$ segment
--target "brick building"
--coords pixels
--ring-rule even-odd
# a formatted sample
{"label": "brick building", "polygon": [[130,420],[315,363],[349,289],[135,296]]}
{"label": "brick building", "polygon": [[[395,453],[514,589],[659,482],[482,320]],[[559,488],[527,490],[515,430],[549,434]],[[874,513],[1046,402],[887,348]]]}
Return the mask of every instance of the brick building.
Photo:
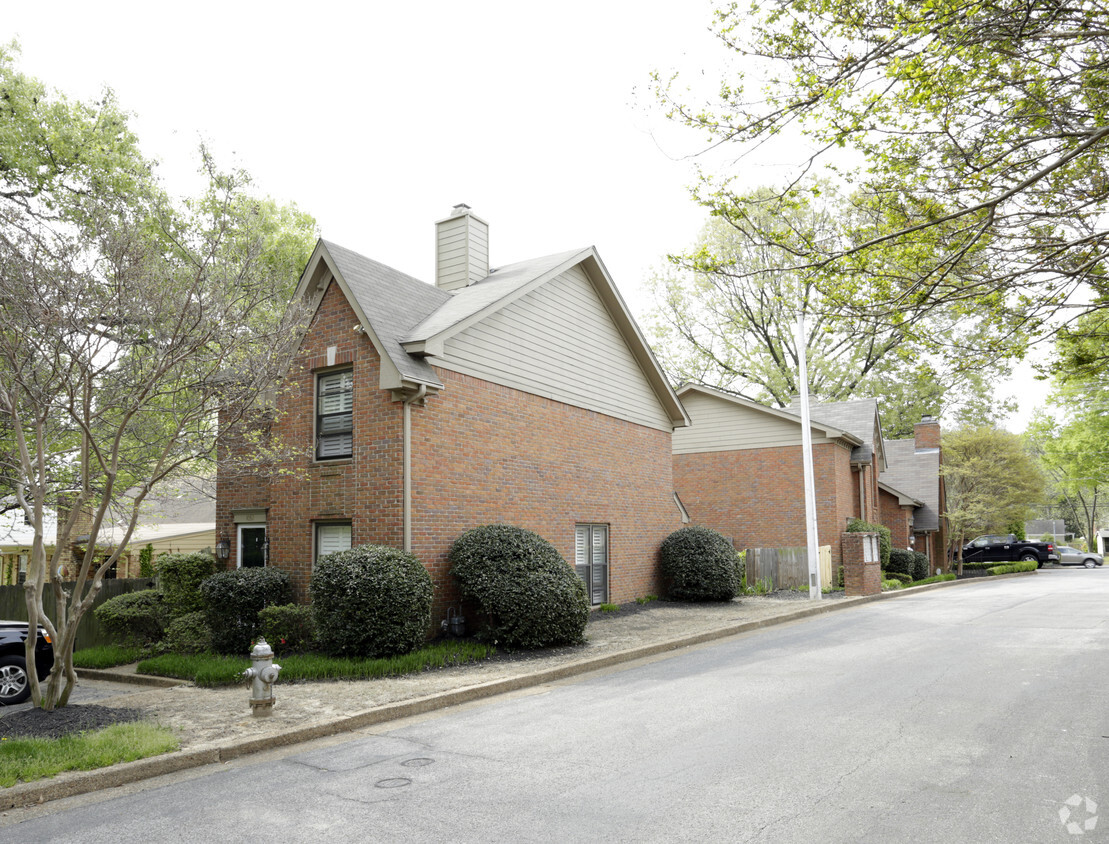
{"label": "brick building", "polygon": [[[885,441],[889,464],[881,479],[919,502],[913,509],[910,525],[911,547],[928,555],[932,571],[946,566],[947,536],[946,525],[943,514],[947,506],[942,473],[941,429],[939,421],[927,415],[914,428],[914,438]],[[894,541],[899,548],[907,546]]]}
{"label": "brick building", "polygon": [[306,450],[286,476],[271,482],[218,478],[216,530],[231,543],[230,566],[268,564],[290,571],[298,597],[305,600],[314,560],[324,553],[370,542],[409,549],[423,561],[434,578],[436,620],[458,596],[448,572],[447,553],[457,535],[479,524],[508,523],[531,529],[552,542],[588,584],[592,602],[623,601],[660,590],[656,552],[664,537],[682,524],[672,482],[671,436],[689,421],[593,247],[489,269],[487,224],[461,205],[436,225],[437,284],[425,283],[325,240],[319,242],[297,288],[314,314],[279,398],[271,433]]}
{"label": "brick building", "polygon": [[[724,392],[689,384],[678,391],[693,424],[674,433],[674,485],[692,520],[721,531],[739,548],[803,547],[806,543],[804,505],[802,434],[799,403],[778,410]],[[937,446],[931,457],[913,456],[907,468],[903,442],[883,439],[877,400],[870,398],[838,403],[812,403],[810,410],[816,502],[818,546],[830,546],[833,566],[841,563],[840,537],[849,519],[858,518],[890,528],[894,547],[910,547],[912,536],[929,548],[933,547],[940,513],[938,463],[931,469],[927,462],[938,460],[938,423],[922,422],[923,432],[935,423]],[[925,495],[929,477],[934,493]],[[899,462],[903,468],[896,474],[890,469]]]}

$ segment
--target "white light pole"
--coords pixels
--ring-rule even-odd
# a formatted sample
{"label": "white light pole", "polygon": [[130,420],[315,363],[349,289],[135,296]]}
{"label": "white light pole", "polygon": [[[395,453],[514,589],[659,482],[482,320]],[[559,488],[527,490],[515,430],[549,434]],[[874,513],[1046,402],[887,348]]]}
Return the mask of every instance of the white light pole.
{"label": "white light pole", "polygon": [[802,429],[802,447],[803,453],[807,550],[809,577],[809,598],[817,600],[821,599],[821,590],[815,496],[815,489],[810,420],[806,348],[807,342],[804,320],[804,311],[802,307],[798,312],[796,341],[798,350]]}

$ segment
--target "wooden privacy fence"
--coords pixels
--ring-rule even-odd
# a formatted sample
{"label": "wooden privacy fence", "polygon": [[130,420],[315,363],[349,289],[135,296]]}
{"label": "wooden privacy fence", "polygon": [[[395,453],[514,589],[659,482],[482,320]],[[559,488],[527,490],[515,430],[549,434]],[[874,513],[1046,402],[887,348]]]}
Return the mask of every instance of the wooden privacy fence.
{"label": "wooden privacy fence", "polygon": [[[785,547],[781,548],[746,548],[746,583],[751,588],[760,580],[769,582],[773,590],[793,588],[807,589],[809,584],[808,554],[806,547]],[[819,567],[822,587],[834,586],[836,582],[832,579],[831,546],[819,546]]]}
{"label": "wooden privacy fence", "polygon": [[[93,606],[82,618],[79,624],[74,650],[113,643],[102,629],[94,614],[95,608],[108,599],[123,594],[144,589],[153,588],[154,582],[148,578],[102,580],[102,587],[95,600]],[[23,585],[0,586],[0,619],[27,621],[25,594]],[[47,584],[44,591],[44,607],[50,619],[56,621],[51,585]],[[64,581],[64,585],[71,594],[75,583]]]}

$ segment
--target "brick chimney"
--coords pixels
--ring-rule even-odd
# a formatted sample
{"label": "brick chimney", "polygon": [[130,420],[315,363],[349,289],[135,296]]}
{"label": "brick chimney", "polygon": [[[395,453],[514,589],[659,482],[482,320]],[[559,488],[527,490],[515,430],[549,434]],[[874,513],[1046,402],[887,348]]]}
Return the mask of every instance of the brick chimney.
{"label": "brick chimney", "polygon": [[453,207],[450,216],[436,222],[436,285],[444,290],[451,291],[461,289],[489,275],[488,223],[472,214],[468,205],[460,204]]}
{"label": "brick chimney", "polygon": [[941,433],[939,421],[930,416],[923,416],[921,421],[914,426],[915,451],[940,448],[941,442]]}

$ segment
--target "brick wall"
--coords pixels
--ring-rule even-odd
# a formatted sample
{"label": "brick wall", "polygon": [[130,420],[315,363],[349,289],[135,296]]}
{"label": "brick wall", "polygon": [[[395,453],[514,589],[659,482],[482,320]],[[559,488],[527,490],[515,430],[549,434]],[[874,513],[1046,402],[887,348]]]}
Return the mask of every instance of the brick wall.
{"label": "brick wall", "polygon": [[[552,542],[571,565],[574,559],[574,527],[578,522],[609,525],[609,601],[621,602],[659,591],[657,551],[664,537],[682,525],[672,491],[671,434],[444,370],[437,371],[446,389],[412,408],[412,550],[428,566],[435,588],[435,624],[458,598],[445,558],[455,538],[470,527],[499,521],[531,529]],[[291,572],[299,600],[306,600],[311,570],[314,523],[350,520],[353,542],[403,546],[403,404],[378,387],[380,361],[369,339],[350,330],[358,320],[335,284],[327,290],[280,401],[272,433],[304,448],[306,453],[287,467],[288,474],[272,482],[223,478],[218,482],[217,533],[232,539],[231,568],[237,564],[232,509],[268,507],[269,563]],[[315,462],[311,456],[316,372],[327,365],[327,347],[336,346],[336,364],[351,363],[354,371],[353,456],[349,459]]]}
{"label": "brick wall", "polygon": [[[693,522],[711,527],[732,539],[737,548],[805,546],[806,542],[803,457],[800,446],[780,447],[674,455],[674,483]],[[833,567],[840,564],[840,535],[847,521],[857,510],[857,491],[852,475],[849,450],[837,444],[827,443],[812,446],[816,495],[818,545],[831,545]]]}
{"label": "brick wall", "polygon": [[[268,507],[267,529],[270,546],[269,563],[290,572],[299,601],[306,600],[313,556],[314,524],[323,521],[351,521],[352,543],[402,546],[402,406],[379,388],[380,360],[369,338],[351,329],[359,321],[337,285],[332,283],[326,292],[279,398],[279,411],[272,427],[273,436],[301,449],[301,455],[283,467],[283,474],[275,479],[219,479],[217,495],[217,536],[227,535],[233,543],[229,567],[236,567],[237,544],[232,509]],[[353,366],[354,396],[352,457],[348,459],[314,461],[315,373],[327,369],[327,348],[336,346],[335,367]]]}
{"label": "brick wall", "polygon": [[902,507],[898,502],[898,497],[879,489],[880,513],[880,523],[891,530],[891,543],[894,548],[905,549],[910,547],[909,539],[911,534],[910,521],[912,510]]}
{"label": "brick wall", "polygon": [[457,596],[447,570],[447,552],[457,536],[474,525],[506,522],[532,530],[551,541],[569,563],[574,561],[575,524],[596,523],[609,525],[609,601],[617,603],[660,592],[657,552],[664,538],[682,525],[673,494],[670,432],[654,429],[445,370],[436,370],[446,389],[412,412],[413,458],[413,550],[428,566],[436,586],[438,614]]}

